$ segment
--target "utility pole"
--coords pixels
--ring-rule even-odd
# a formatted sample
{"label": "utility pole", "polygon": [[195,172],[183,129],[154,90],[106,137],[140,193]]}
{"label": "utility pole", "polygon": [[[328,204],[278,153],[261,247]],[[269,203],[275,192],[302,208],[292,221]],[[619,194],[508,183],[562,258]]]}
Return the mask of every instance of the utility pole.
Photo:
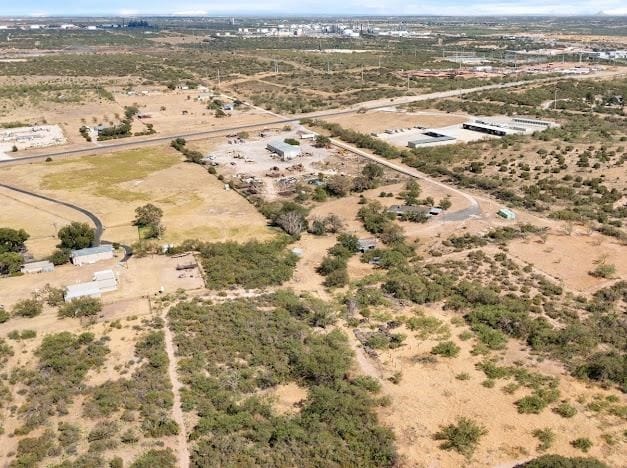
{"label": "utility pole", "polygon": [[554,111],[556,110],[557,96],[557,82],[554,89]]}

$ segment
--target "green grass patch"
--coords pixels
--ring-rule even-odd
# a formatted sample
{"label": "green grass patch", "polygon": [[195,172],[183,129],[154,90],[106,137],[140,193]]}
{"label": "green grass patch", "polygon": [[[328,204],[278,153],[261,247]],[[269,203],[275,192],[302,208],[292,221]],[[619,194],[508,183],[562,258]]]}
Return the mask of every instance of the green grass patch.
{"label": "green grass patch", "polygon": [[155,172],[169,168],[181,161],[177,155],[170,154],[158,148],[143,148],[118,152],[102,156],[86,156],[77,160],[61,161],[52,163],[56,166],[68,167],[79,162],[87,167],[73,168],[45,175],[42,180],[42,188],[53,190],[77,190],[86,189],[93,194],[123,201],[139,201],[147,199],[147,195],[139,191],[132,191],[116,185],[122,183],[144,178]]}

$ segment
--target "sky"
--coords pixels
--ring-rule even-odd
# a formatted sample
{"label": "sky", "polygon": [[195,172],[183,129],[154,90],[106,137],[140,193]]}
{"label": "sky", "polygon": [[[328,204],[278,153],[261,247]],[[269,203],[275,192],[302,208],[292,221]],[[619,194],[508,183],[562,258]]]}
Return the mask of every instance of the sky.
{"label": "sky", "polygon": [[257,0],[205,1],[189,0],[108,0],[103,2],[79,0],[0,0],[0,16],[56,16],[61,15],[74,16],[99,14],[133,16],[154,14],[165,15],[251,15],[259,14],[290,15],[310,14],[341,15],[353,14],[358,15],[506,15],[585,15],[601,13],[616,15],[627,15],[627,0],[445,0],[346,0],[339,2],[335,0]]}

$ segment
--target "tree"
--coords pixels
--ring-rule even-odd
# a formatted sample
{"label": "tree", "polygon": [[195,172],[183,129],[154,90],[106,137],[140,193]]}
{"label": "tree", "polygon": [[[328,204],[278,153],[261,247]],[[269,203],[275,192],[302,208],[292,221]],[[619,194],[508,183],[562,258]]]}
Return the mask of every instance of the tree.
{"label": "tree", "polygon": [[404,198],[407,205],[414,205],[418,204],[418,198],[421,193],[421,187],[414,179],[407,181],[406,185],[405,190],[402,194]]}
{"label": "tree", "polygon": [[88,297],[82,297],[80,298],[76,298],[65,304],[59,309],[59,317],[79,318],[82,317],[94,317],[100,313],[102,309],[102,303],[100,299]]}
{"label": "tree", "polygon": [[324,220],[326,231],[330,233],[336,233],[342,230],[344,227],[342,220],[338,215],[331,213]]}
{"label": "tree", "polygon": [[351,178],[339,175],[331,176],[327,181],[326,186],[327,190],[330,194],[339,197],[343,197],[349,194],[352,183],[350,179]]}
{"label": "tree", "polygon": [[362,175],[363,175],[370,180],[374,180],[379,178],[383,176],[384,172],[383,168],[379,165],[372,162],[368,162],[362,170]]}
{"label": "tree", "polygon": [[357,236],[350,234],[343,233],[338,236],[338,242],[345,248],[350,252],[355,253],[359,250],[359,240]]}
{"label": "tree", "polygon": [[71,258],[71,253],[69,249],[56,249],[47,259],[55,265],[61,265],[65,264],[69,262]]}
{"label": "tree", "polygon": [[22,255],[14,252],[7,252],[5,253],[0,253],[0,275],[12,275],[20,272],[21,267],[23,263]]}
{"label": "tree", "polygon": [[136,216],[133,224],[142,228],[147,228],[147,231],[143,232],[146,238],[160,237],[164,229],[161,223],[163,213],[162,209],[150,203],[135,209]]}
{"label": "tree", "polygon": [[380,235],[381,241],[386,244],[391,244],[404,241],[404,235],[402,229],[398,224],[394,223],[387,223],[384,227]]}
{"label": "tree", "polygon": [[442,199],[439,203],[439,207],[443,209],[444,210],[448,210],[452,205],[451,198],[450,200],[450,195],[447,195],[446,197]]}
{"label": "tree", "polygon": [[25,230],[21,229],[18,230],[10,228],[0,228],[0,253],[13,252],[20,252],[24,250],[24,243],[30,236]]}
{"label": "tree", "polygon": [[30,318],[34,317],[42,313],[43,309],[43,304],[35,299],[25,299],[16,303],[12,309],[13,315]]}
{"label": "tree", "polygon": [[279,215],[276,220],[276,224],[284,230],[288,234],[295,237],[299,237],[305,227],[305,220],[302,214],[296,211],[288,211]]}
{"label": "tree", "polygon": [[91,228],[87,223],[74,222],[60,229],[58,233],[58,237],[61,241],[60,248],[71,249],[80,249],[88,247],[92,245],[95,239],[95,229]]}
{"label": "tree", "polygon": [[316,135],[315,139],[314,140],[314,146],[320,148],[326,148],[330,147],[331,143],[331,141],[329,137],[322,135]]}

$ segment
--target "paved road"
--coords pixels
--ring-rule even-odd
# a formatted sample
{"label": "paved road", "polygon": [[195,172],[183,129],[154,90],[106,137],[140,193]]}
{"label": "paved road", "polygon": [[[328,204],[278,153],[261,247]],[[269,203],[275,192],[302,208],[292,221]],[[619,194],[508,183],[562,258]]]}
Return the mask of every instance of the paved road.
{"label": "paved road", "polygon": [[[68,207],[88,217],[95,227],[95,232],[94,245],[98,246],[102,244],[113,244],[111,242],[101,239],[104,229],[102,222],[94,213],[84,208],[78,206],[72,203],[62,201],[37,193],[2,183],[0,183],[0,187],[30,196],[38,198],[57,204]],[[132,250],[130,246],[119,244],[125,250],[125,255],[119,262],[126,262],[132,254]]]}
{"label": "paved road", "polygon": [[[0,160],[0,166],[5,165],[18,164],[42,160],[51,157],[62,158],[76,156],[101,154],[124,149],[138,148],[170,141],[175,138],[180,137],[191,140],[209,138],[215,136],[263,127],[297,122],[304,118],[320,118],[351,114],[360,109],[374,110],[397,105],[426,100],[464,95],[474,92],[514,87],[524,85],[535,84],[568,79],[581,79],[581,77],[572,77],[544,78],[486,85],[478,87],[452,90],[419,95],[398,97],[391,100],[389,98],[359,103],[348,108],[308,113],[286,117],[261,109],[277,119],[255,124],[249,124],[214,130],[163,135],[158,135],[140,140],[116,140],[91,147],[84,148],[52,151],[31,156],[5,160]],[[251,103],[245,103],[255,108]]]}
{"label": "paved road", "polygon": [[9,185],[0,183],[0,186],[10,190],[45,200],[50,202],[68,207],[86,216],[91,220],[95,227],[95,237],[94,241],[95,245],[100,245],[101,241],[101,237],[104,229],[101,221],[95,214],[88,210],[71,203],[58,200],[47,196]]}

